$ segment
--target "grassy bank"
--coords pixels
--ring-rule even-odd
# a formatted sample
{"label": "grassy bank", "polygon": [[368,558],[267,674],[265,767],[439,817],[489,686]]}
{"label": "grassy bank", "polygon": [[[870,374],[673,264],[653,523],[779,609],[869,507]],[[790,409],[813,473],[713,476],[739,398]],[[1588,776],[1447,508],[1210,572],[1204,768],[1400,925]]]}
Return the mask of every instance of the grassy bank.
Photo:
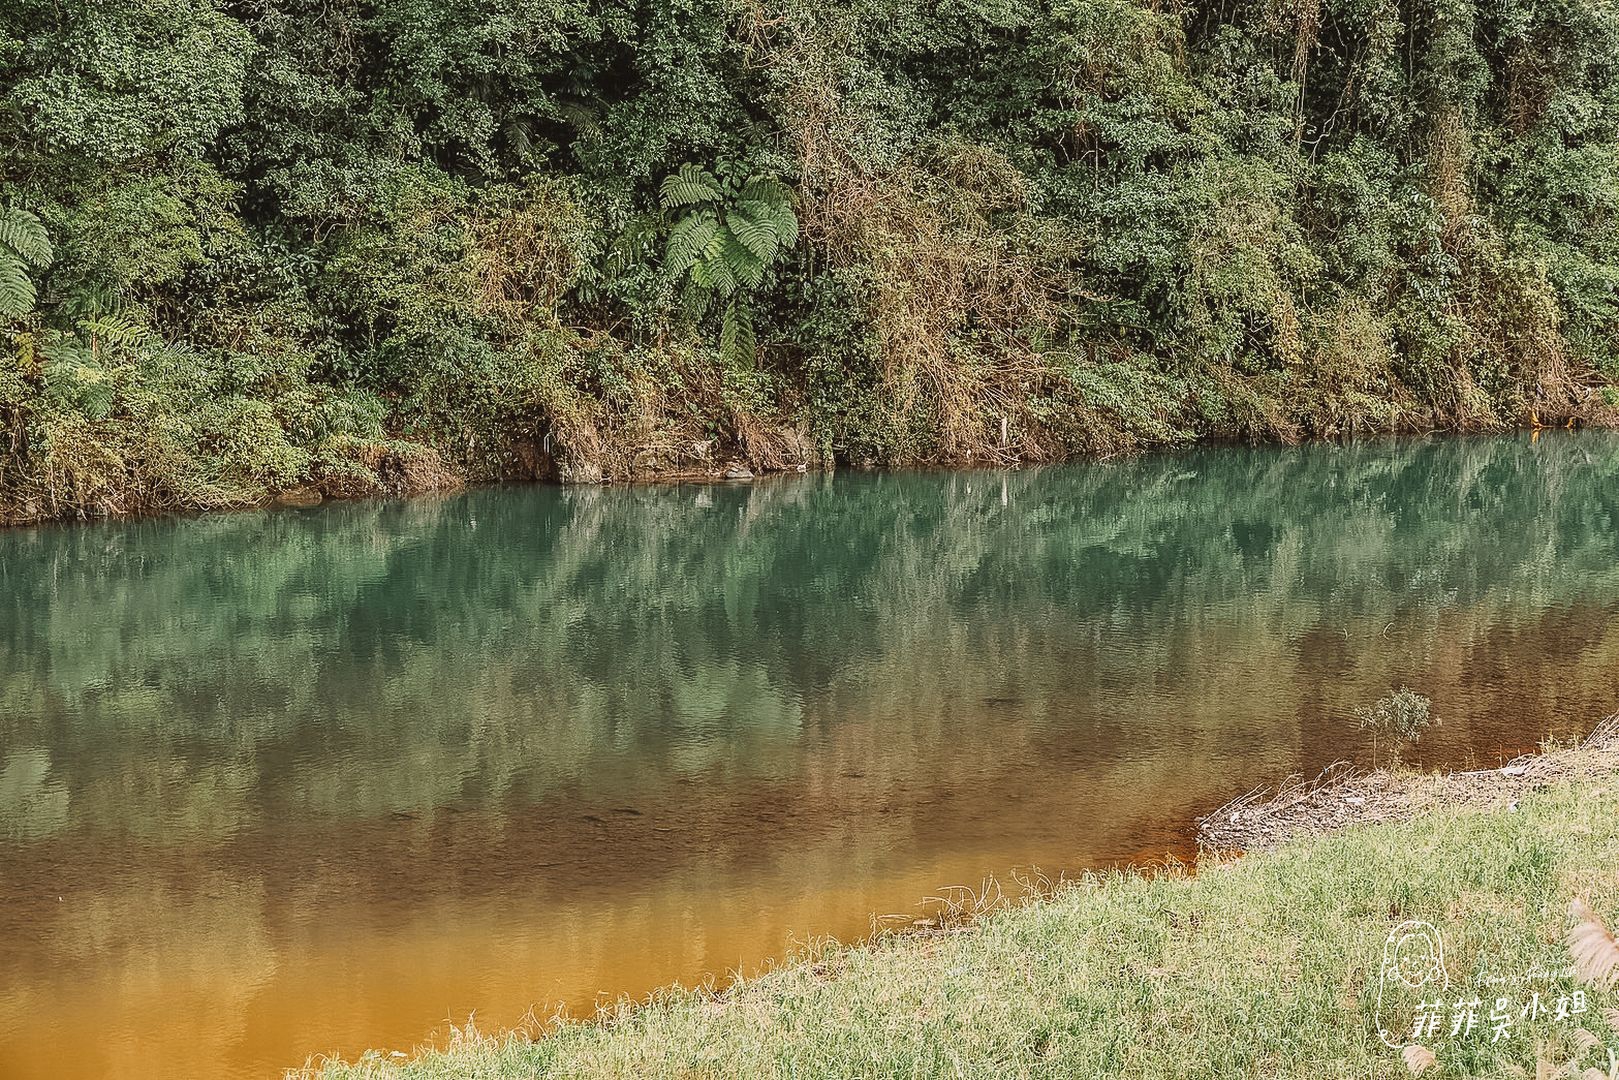
{"label": "grassy bank", "polygon": [[[814,958],[714,995],[678,992],[595,1023],[564,1026],[535,1040],[469,1038],[406,1062],[375,1056],[314,1071],[325,1079],[543,1076],[828,1077],[1049,1076],[1323,1077],[1408,1075],[1402,1056],[1375,1035],[1385,940],[1402,920],[1428,920],[1443,935],[1451,998],[1485,998],[1473,1034],[1449,1039],[1450,1012],[1432,1046],[1439,1060],[1428,1076],[1536,1075],[1537,1063],[1610,1067],[1606,1048],[1619,1046],[1614,993],[1592,989],[1583,1016],[1518,1020],[1509,1036],[1495,1042],[1487,1017],[1497,996],[1555,1001],[1582,986],[1569,970],[1570,903],[1580,896],[1611,923],[1619,912],[1619,782],[1610,776],[1556,781],[1506,807],[1440,810],[1403,823],[1358,827],[1200,869],[1197,876],[1120,874],[1087,878],[1038,903],[989,916],[968,930],[896,937]],[[1553,971],[1541,981],[1490,983]],[[1409,1031],[1409,1007],[1392,1024]]]}

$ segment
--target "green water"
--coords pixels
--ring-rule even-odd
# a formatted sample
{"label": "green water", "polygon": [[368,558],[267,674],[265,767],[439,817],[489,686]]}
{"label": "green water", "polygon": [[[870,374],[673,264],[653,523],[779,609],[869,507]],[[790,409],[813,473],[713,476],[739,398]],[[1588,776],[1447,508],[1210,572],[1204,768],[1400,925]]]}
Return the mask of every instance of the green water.
{"label": "green water", "polygon": [[1189,852],[1191,818],[1254,784],[1371,752],[1349,715],[1403,683],[1429,696],[1441,721],[1414,754],[1434,764],[1492,763],[1551,734],[1575,736],[1619,704],[1619,437],[1587,434],[1277,449],[1223,449],[1005,473],[807,475],[733,485],[587,489],[503,487],[422,500],[0,532],[0,1076],[70,1076],[259,1076],[316,1052],[411,1046],[472,1013],[494,1027],[549,1008],[755,966],[810,934],[861,935],[875,913],[911,911],[928,892],[1034,864],[1052,872]]}

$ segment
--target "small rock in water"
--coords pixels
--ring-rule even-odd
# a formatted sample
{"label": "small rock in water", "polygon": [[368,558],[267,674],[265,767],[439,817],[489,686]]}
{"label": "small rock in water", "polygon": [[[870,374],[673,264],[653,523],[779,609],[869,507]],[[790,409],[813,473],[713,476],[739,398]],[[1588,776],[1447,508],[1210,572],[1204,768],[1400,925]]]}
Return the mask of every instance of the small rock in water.
{"label": "small rock in water", "polygon": [[750,480],[754,478],[754,474],[745,466],[738,463],[734,463],[727,466],[723,473],[723,478],[731,480]]}

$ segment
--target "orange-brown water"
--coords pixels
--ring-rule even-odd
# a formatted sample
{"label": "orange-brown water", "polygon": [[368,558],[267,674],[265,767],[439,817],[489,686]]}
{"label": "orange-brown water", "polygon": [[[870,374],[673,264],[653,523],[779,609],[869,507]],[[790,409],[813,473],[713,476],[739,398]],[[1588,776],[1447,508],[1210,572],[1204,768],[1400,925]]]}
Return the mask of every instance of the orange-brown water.
{"label": "orange-brown water", "polygon": [[1189,853],[1193,817],[1252,785],[1372,749],[1348,717],[1401,683],[1430,696],[1441,720],[1415,755],[1433,763],[1491,762],[1551,734],[1576,735],[1619,702],[1619,440],[1592,436],[1186,454],[1012,474],[813,477],[750,486],[625,490],[492,489],[442,500],[0,533],[0,1077],[260,1077],[326,1052],[410,1049],[473,1017],[486,1030],[666,984],[755,970],[811,936],[863,936],[876,913],[914,913],[924,896],[1035,865],[1053,873]]}

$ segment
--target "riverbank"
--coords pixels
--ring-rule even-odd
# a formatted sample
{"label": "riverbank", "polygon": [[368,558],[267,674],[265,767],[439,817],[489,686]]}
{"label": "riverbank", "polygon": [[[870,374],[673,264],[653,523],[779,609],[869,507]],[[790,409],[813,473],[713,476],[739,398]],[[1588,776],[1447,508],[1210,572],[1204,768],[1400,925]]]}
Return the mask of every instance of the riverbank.
{"label": "riverbank", "polygon": [[[632,446],[607,447],[596,441],[599,458],[553,456],[544,441],[517,440],[504,468],[495,472],[467,470],[429,446],[399,440],[357,441],[311,456],[306,469],[283,482],[244,489],[206,483],[190,486],[148,482],[133,471],[105,487],[106,497],[92,503],[64,497],[42,485],[9,491],[0,486],[0,528],[64,521],[159,517],[278,507],[310,508],[324,503],[383,498],[409,498],[507,482],[531,482],[572,486],[744,482],[768,476],[832,471],[850,464],[812,453],[808,445],[783,428],[769,443],[718,445],[718,440],[696,440],[681,452],[660,456]],[[1273,432],[1257,437],[1217,431],[1203,436],[1087,447],[1025,459],[1018,454],[864,461],[855,468],[927,468],[951,471],[1018,467],[1219,445],[1289,446],[1333,440]],[[1342,441],[1482,435],[1510,430],[1538,438],[1542,431],[1619,431],[1619,409],[1600,404],[1556,428],[1483,426],[1446,430],[1389,430]]]}
{"label": "riverbank", "polygon": [[1579,781],[1619,774],[1619,715],[1607,717],[1578,745],[1545,748],[1539,753],[1523,755],[1498,768],[1445,773],[1428,773],[1399,768],[1397,760],[1391,767],[1362,771],[1340,762],[1310,781],[1292,777],[1272,792],[1257,788],[1231,801],[1199,821],[1199,846],[1214,851],[1258,851],[1298,838],[1320,835],[1350,826],[1405,821],[1426,813],[1515,806],[1520,799],[1555,782]]}
{"label": "riverbank", "polygon": [[626,478],[744,461],[750,466],[1023,464],[1220,438],[1260,441],[1565,423],[1619,410],[1619,156],[1611,150],[1619,36],[1605,0],[1575,0],[1502,21],[1495,4],[1384,4],[1371,11],[1170,8],[1133,2],[953,7],[714,0],[673,23],[657,9],[540,4],[490,20],[446,0],[413,0],[408,17],[386,5],[127,5],[71,18],[46,0],[17,0],[1,22],[0,148],[0,512],[18,520],[239,507],[333,491],[403,494],[413,484],[563,475]]}
{"label": "riverbank", "polygon": [[[1608,722],[1595,743],[1554,755],[1556,778],[1540,759],[1525,759],[1501,774],[1500,799],[1439,798],[1445,788],[1475,790],[1478,776],[1411,780],[1434,797],[1427,812],[1402,820],[1320,833],[1235,859],[1208,859],[1191,872],[1090,874],[1037,901],[987,915],[965,928],[893,935],[859,947],[833,948],[718,994],[677,990],[586,1023],[562,1025],[537,1038],[466,1036],[410,1060],[373,1053],[352,1064],[313,1065],[307,1075],[325,1080],[558,1076],[990,1076],[1291,1077],[1408,1075],[1404,1056],[1377,1038],[1380,995],[1388,1004],[1388,1030],[1409,1031],[1410,1017],[1383,987],[1385,946],[1394,927],[1410,919],[1430,923],[1442,937],[1451,998],[1485,1000],[1485,1014],[1502,997],[1547,1002],[1544,1014],[1518,1018],[1499,1040],[1487,1023],[1448,1038],[1450,1015],[1429,1043],[1439,1076],[1535,1075],[1540,1063],[1608,1067],[1607,1047],[1619,1047],[1615,994],[1583,983],[1569,960],[1570,904],[1579,898],[1611,925],[1619,914],[1619,781],[1612,770],[1616,724]],[[1588,925],[1584,941],[1611,948],[1612,939]]]}

